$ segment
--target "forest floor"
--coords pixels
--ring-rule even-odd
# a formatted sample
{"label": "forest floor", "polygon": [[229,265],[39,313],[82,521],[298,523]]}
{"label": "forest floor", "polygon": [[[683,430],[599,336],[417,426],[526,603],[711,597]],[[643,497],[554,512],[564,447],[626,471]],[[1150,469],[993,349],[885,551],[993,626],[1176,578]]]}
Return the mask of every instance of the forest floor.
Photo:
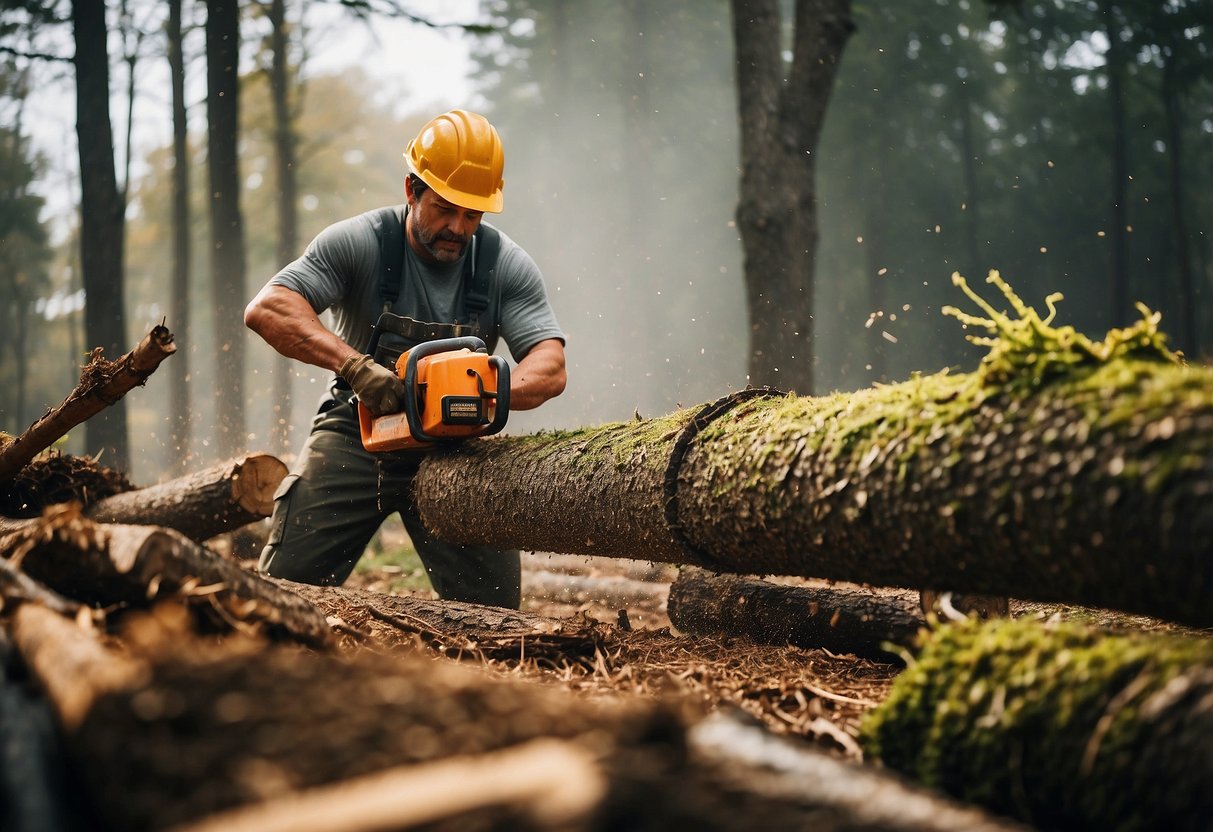
{"label": "forest floor", "polygon": [[[592,662],[554,661],[549,654],[528,659],[474,658],[489,674],[503,674],[561,688],[580,697],[648,697],[671,700],[703,714],[729,704],[757,718],[776,734],[803,738],[819,748],[852,760],[863,759],[858,737],[861,718],[884,699],[901,666],[819,649],[754,644],[743,637],[686,635],[672,628],[666,609],[667,590],[677,575],[677,567],[633,560],[523,552],[522,611],[554,621],[593,626],[602,639]],[[402,530],[388,523],[344,588],[436,599]],[[359,612],[349,609],[342,619],[358,620]]]}

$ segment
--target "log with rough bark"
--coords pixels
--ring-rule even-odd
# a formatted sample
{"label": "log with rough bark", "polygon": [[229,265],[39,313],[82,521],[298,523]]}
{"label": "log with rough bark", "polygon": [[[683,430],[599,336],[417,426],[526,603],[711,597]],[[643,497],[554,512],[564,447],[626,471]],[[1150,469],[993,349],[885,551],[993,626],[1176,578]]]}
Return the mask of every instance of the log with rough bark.
{"label": "log with rough bark", "polygon": [[273,494],[287,473],[287,466],[271,454],[253,453],[158,485],[118,494],[99,501],[86,509],[86,515],[97,522],[133,525],[151,525],[174,529],[195,541],[202,542],[219,534],[239,528],[269,516],[273,507]]}
{"label": "log with rough bark", "polygon": [[178,597],[188,601],[219,626],[241,629],[263,629],[270,634],[317,646],[328,644],[332,634],[322,613],[304,599],[224,559],[173,530],[154,527],[95,523],[69,508],[29,522],[24,529],[6,538],[6,555],[28,575],[68,598],[99,606],[124,605],[147,606],[157,598]]}
{"label": "log with rough bark", "polygon": [[532,660],[555,666],[570,664],[593,665],[597,653],[603,648],[604,636],[599,626],[574,620],[559,620],[521,611],[462,602],[393,595],[352,588],[315,586],[271,578],[274,583],[306,599],[326,614],[339,633],[347,633],[360,640],[371,640],[390,645],[419,641],[450,656],[508,661]]}
{"label": "log with rough bark", "polygon": [[778,585],[755,578],[716,574],[692,567],[684,567],[669,589],[668,612],[672,624],[682,632],[701,635],[724,633],[744,636],[759,644],[789,644],[804,648],[824,648],[836,653],[849,653],[885,661],[896,656],[897,646],[909,646],[925,624],[916,591],[875,592],[851,588]]}
{"label": "log with rough bark", "polygon": [[1046,625],[1027,620],[980,622],[973,620],[933,631],[913,664],[896,680],[888,698],[863,724],[867,751],[888,766],[930,786],[1047,829],[1205,830],[1213,811],[1213,641],[1208,638],[1142,633],[1114,635],[1068,623]]}
{"label": "log with rough bark", "polygon": [[750,390],[695,411],[596,428],[469,442],[426,458],[413,485],[423,520],[436,535],[451,542],[685,563],[729,573],[790,575],[898,587],[927,587],[1126,610],[1203,626],[1213,620],[1213,367],[1183,365],[1165,346],[1154,314],[1095,343],[1068,328],[1055,328],[1011,295],[1021,317],[1014,320],[988,309],[991,319],[963,318],[969,326],[987,325],[998,334],[977,372],[915,377],[908,382],[824,397],[773,396]]}
{"label": "log with rough bark", "polygon": [[47,694],[63,726],[71,731],[80,725],[97,699],[109,693],[136,685],[145,677],[146,669],[142,662],[101,644],[95,631],[81,627],[79,623],[38,604],[24,604],[17,610],[12,623],[12,638],[24,661]]}
{"label": "log with rough bark", "polygon": [[134,349],[114,361],[105,360],[99,347],[94,350],[87,365],[83,368],[78,385],[61,405],[42,416],[21,435],[0,445],[0,481],[12,477],[39,453],[49,447],[70,430],[116,402],[134,387],[143,385],[161,362],[176,351],[172,333],[166,327],[158,325],[151,330]]}

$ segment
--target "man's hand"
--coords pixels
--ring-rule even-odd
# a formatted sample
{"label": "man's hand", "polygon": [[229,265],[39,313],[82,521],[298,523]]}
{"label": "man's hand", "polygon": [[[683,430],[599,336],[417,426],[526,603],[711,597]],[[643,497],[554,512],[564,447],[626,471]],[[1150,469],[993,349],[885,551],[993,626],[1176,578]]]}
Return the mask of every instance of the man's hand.
{"label": "man's hand", "polygon": [[376,416],[399,412],[402,408],[405,392],[403,384],[396,374],[375,362],[370,355],[355,355],[346,360],[339,371],[339,376],[346,381],[357,395],[359,400],[363,404]]}

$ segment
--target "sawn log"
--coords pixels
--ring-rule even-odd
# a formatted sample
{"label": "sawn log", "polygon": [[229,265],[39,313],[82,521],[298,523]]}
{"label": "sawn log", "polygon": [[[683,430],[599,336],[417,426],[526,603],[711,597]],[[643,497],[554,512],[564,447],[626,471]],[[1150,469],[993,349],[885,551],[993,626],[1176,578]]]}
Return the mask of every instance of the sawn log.
{"label": "sawn log", "polygon": [[426,458],[413,485],[422,520],[436,535],[451,542],[690,564],[725,573],[791,575],[905,588],[934,588],[1123,610],[1203,626],[1213,621],[1213,368],[1183,364],[1164,347],[1153,315],[1097,344],[1021,309],[1022,319],[987,321],[1001,333],[977,373],[943,373],[847,394],[802,398],[751,389],[672,416],[577,430],[469,442]]}
{"label": "sawn log", "polygon": [[239,528],[270,515],[273,507],[273,494],[288,472],[286,465],[270,454],[254,453],[216,465],[207,469],[153,486],[122,493],[101,500],[86,509],[86,516],[98,522],[134,525],[151,525],[174,529],[200,543],[219,534]]}

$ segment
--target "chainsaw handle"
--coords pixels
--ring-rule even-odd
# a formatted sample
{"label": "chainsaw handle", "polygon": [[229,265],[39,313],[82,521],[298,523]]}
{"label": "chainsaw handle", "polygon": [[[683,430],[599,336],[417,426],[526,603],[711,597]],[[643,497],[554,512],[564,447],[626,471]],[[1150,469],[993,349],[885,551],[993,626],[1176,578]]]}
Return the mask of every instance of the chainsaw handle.
{"label": "chainsaw handle", "polygon": [[499,432],[504,426],[508,417],[510,400],[510,367],[503,357],[494,355],[489,358],[489,363],[497,369],[497,387],[494,417],[488,428],[482,435],[491,435]]}
{"label": "chainsaw handle", "polygon": [[408,351],[403,385],[405,389],[404,404],[410,434],[416,439],[422,442],[440,442],[443,438],[430,435],[422,429],[416,394],[417,366],[419,360],[437,353],[462,349],[468,349],[474,352],[487,352],[486,344],[480,338],[471,336],[422,342]]}

